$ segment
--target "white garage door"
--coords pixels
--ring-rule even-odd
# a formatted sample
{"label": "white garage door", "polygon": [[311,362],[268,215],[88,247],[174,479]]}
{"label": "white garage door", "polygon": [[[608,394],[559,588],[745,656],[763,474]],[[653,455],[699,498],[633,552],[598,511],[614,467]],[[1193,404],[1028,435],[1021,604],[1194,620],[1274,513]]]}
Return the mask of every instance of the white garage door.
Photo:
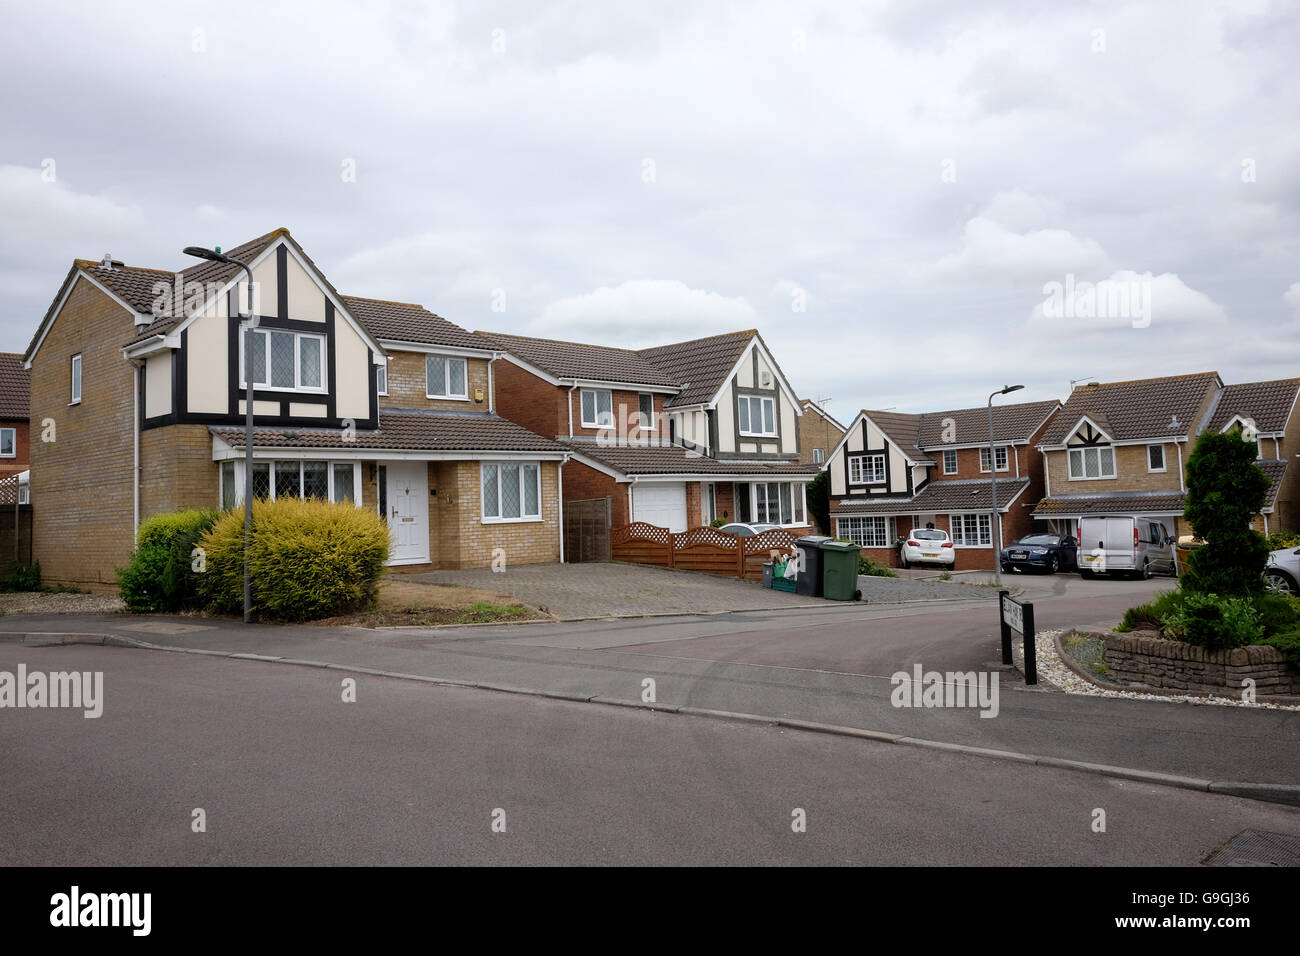
{"label": "white garage door", "polygon": [[669,482],[665,483],[639,484],[633,488],[633,520],[668,528],[672,533],[682,532],[687,529],[685,484],[681,482]]}

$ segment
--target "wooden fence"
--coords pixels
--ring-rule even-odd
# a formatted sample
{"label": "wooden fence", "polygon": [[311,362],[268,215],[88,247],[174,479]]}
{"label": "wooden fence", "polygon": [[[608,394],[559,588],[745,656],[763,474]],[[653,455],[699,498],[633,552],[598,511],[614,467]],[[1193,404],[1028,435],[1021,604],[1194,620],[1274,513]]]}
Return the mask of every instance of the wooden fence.
{"label": "wooden fence", "polygon": [[719,575],[756,580],[761,579],[763,563],[770,559],[771,550],[789,551],[799,535],[785,529],[773,529],[748,537],[741,537],[710,527],[696,527],[680,533],[672,533],[666,528],[642,522],[636,522],[611,530],[611,556],[613,560],[654,565]]}

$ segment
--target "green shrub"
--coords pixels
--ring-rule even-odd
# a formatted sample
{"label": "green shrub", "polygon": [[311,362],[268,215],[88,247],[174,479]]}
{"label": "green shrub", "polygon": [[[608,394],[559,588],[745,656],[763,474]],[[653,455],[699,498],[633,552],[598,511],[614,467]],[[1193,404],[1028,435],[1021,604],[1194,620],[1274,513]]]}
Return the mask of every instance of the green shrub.
{"label": "green shrub", "polygon": [[201,606],[203,599],[199,591],[196,564],[202,568],[202,560],[193,553],[199,539],[217,520],[217,512],[208,510],[184,510],[151,517],[141,524],[137,536],[137,545],[127,566],[117,571],[120,594],[128,609],[136,613],[170,612]]}
{"label": "green shrub", "polygon": [[860,554],[859,565],[859,574],[867,576],[875,576],[895,578],[899,576],[896,571],[886,565],[877,562],[864,554]]}
{"label": "green shrub", "polygon": [[1223,597],[1210,593],[1194,592],[1183,595],[1182,606],[1164,617],[1164,629],[1166,636],[1214,651],[1242,646],[1258,642],[1264,633],[1260,620],[1261,614],[1250,599],[1235,597]]}
{"label": "green shrub", "polygon": [[[249,553],[253,604],[260,615],[287,621],[309,620],[364,610],[373,604],[389,549],[388,528],[373,511],[345,503],[286,498],[273,501],[255,500]],[[200,542],[207,555],[207,571],[200,579],[202,594],[216,610],[235,613],[243,607],[243,513],[233,510],[222,515]]]}
{"label": "green shrub", "polygon": [[1205,539],[1205,545],[1189,553],[1181,584],[1185,591],[1229,595],[1259,594],[1263,590],[1262,576],[1268,552],[1263,536],[1250,527],[1251,518],[1263,507],[1270,480],[1256,464],[1257,442],[1243,440],[1241,429],[1226,433],[1207,431],[1201,434],[1188,460],[1185,514],[1197,537]]}
{"label": "green shrub", "polygon": [[723,526],[728,523],[727,519],[721,518],[715,518],[710,522],[710,526],[714,528],[718,528]]}
{"label": "green shrub", "polygon": [[1181,606],[1183,601],[1183,593],[1177,590],[1162,592],[1151,602],[1128,609],[1125,613],[1122,622],[1115,630],[1120,631],[1130,631],[1136,629],[1149,629],[1160,630],[1164,625],[1166,618]]}
{"label": "green shrub", "polygon": [[12,591],[38,591],[42,589],[42,583],[40,563],[36,562],[30,565],[19,563],[14,565],[9,576],[4,583],[5,590]]}
{"label": "green shrub", "polygon": [[1285,655],[1290,667],[1300,672],[1300,629],[1265,637],[1257,643],[1273,646]]}
{"label": "green shrub", "polygon": [[1271,532],[1265,539],[1268,552],[1300,547],[1300,532],[1285,530]]}
{"label": "green shrub", "polygon": [[1300,600],[1287,595],[1265,593],[1252,596],[1252,601],[1259,614],[1261,627],[1265,636],[1290,632],[1300,627]]}

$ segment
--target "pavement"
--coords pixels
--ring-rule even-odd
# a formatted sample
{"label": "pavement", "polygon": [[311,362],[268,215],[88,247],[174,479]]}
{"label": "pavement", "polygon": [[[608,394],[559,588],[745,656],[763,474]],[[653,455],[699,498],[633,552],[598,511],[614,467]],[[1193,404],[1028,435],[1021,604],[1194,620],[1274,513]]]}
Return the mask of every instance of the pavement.
{"label": "pavement", "polygon": [[[364,673],[691,714],[716,714],[804,729],[811,727],[909,745],[992,755],[1007,761],[1089,767],[1112,776],[1146,777],[1186,788],[1223,791],[1300,804],[1300,716],[1297,712],[1085,697],[1025,686],[1016,672],[1000,665],[996,613],[986,600],[929,605],[825,604],[815,608],[750,610],[731,614],[429,629],[367,629],[251,625],[199,617],[8,617],[0,619],[0,638],[33,646],[79,640],[234,655]],[[1043,627],[1055,626],[1058,619],[1088,624],[1145,599],[1169,582],[1086,582],[1060,575],[1029,583]],[[942,672],[971,669],[999,676],[998,716],[985,718],[971,707],[894,707],[890,674],[917,665]],[[653,702],[643,697],[653,685]]]}
{"label": "pavement", "polygon": [[[1194,865],[1244,830],[1300,835],[1300,812],[1291,807],[1093,775],[764,725],[518,696],[245,660],[88,646],[31,647],[0,643],[0,668],[77,669],[105,672],[105,715],[91,720],[72,710],[0,710],[0,865],[850,865]],[[11,927],[32,919],[19,894],[0,904]],[[342,701],[341,680],[357,675],[356,702]],[[202,811],[203,832],[193,830],[196,809]]]}
{"label": "pavement", "polygon": [[[761,587],[757,582],[651,566],[611,563],[518,565],[498,574],[488,569],[444,570],[399,575],[398,580],[496,590],[511,594],[524,604],[541,609],[562,620],[651,615],[670,611],[685,614],[702,614],[772,608],[814,606],[834,602]],[[862,576],[858,579],[864,600],[872,602],[895,602],[919,600],[995,600],[995,591],[953,582],[925,581]]]}

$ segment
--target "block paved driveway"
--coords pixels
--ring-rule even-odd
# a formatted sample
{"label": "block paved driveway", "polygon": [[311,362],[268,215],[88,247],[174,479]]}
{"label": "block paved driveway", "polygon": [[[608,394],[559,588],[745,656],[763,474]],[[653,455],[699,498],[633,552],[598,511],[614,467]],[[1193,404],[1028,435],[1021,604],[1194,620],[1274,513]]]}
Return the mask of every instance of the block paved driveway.
{"label": "block paved driveway", "polygon": [[[505,591],[531,607],[542,608],[561,620],[674,613],[688,614],[843,604],[764,588],[757,582],[643,565],[605,563],[519,565],[497,574],[487,569],[440,571],[401,575],[398,579]],[[865,599],[875,602],[954,599],[993,599],[991,590],[955,584],[878,578],[859,578]]]}

